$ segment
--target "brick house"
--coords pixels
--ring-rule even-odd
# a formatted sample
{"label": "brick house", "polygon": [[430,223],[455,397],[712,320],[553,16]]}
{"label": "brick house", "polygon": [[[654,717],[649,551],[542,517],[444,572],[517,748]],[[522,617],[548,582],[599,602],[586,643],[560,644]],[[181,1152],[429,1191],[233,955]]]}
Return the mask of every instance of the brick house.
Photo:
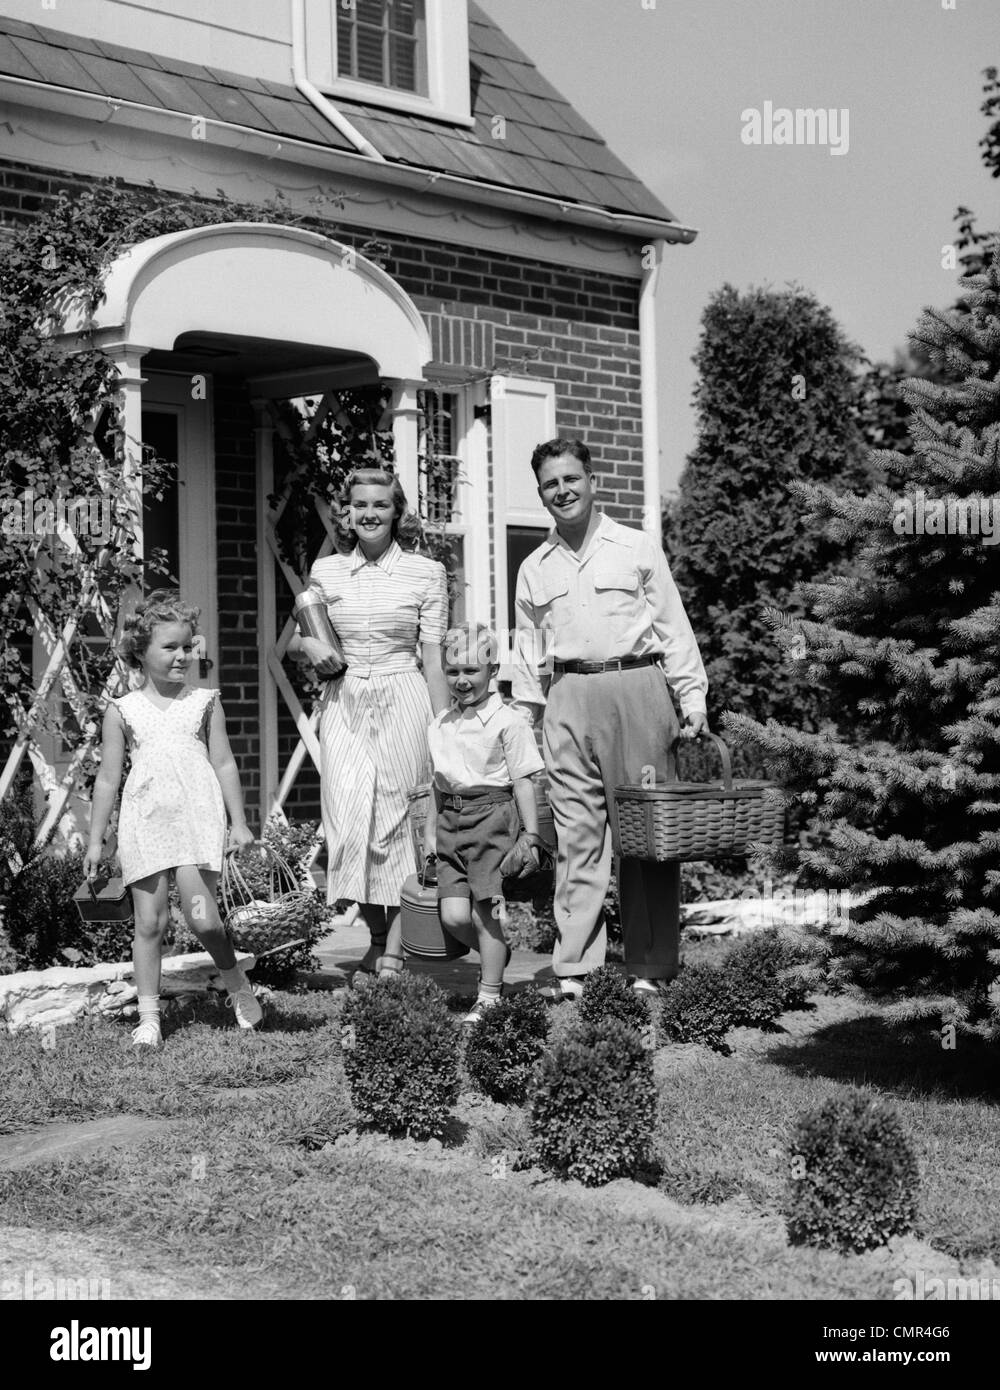
{"label": "brick house", "polygon": [[[446,522],[460,582],[455,613],[509,629],[516,567],[548,528],[527,460],[535,442],[561,432],[583,435],[594,449],[603,504],[613,518],[659,531],[654,298],[666,247],[693,239],[481,10],[464,0],[86,0],[56,9],[34,0],[6,0],[0,35],[0,219],[7,230],[23,224],[60,190],[113,174],[136,186],[261,202],[279,191],[303,211],[317,188],[336,189],[345,200],[327,227],[216,226],[139,243],[114,263],[97,321],[98,340],[121,369],[128,431],[177,460],[179,487],[147,524],[174,560],[183,592],[202,606],[206,656],[199,679],[221,687],[251,809],[263,817],[276,805],[315,815],[314,735],[283,665],[292,590],[275,553],[267,497],[275,490],[276,438],[268,401],[335,394],[338,388],[382,381],[388,388],[397,470],[411,501],[420,493],[420,429],[430,409],[440,418],[458,472]],[[57,745],[44,754],[57,774],[67,757]]]}

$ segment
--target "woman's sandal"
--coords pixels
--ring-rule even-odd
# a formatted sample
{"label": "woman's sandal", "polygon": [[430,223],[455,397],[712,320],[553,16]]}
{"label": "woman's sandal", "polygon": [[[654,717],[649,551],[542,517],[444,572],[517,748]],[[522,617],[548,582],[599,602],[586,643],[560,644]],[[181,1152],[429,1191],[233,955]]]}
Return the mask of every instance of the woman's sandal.
{"label": "woman's sandal", "polygon": [[539,993],[547,1002],[558,1003],[568,1000],[578,1000],[582,994],[584,982],[583,977],[554,977],[540,986]]}
{"label": "woman's sandal", "polygon": [[393,953],[386,953],[378,958],[376,962],[377,978],[381,980],[390,978],[403,972],[405,961],[405,956]]}
{"label": "woman's sandal", "polygon": [[355,968],[351,978],[351,988],[365,988],[377,978],[379,966],[384,948],[384,943],[373,943],[368,948]]}

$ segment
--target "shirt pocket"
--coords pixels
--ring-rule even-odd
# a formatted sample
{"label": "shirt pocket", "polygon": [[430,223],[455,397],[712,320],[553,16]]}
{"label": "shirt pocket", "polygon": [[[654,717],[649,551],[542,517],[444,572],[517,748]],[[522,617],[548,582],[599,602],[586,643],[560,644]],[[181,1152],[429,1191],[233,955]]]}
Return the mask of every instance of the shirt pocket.
{"label": "shirt pocket", "polygon": [[642,595],[638,571],[631,566],[601,567],[595,570],[594,579],[598,610],[604,617],[629,619],[637,616]]}

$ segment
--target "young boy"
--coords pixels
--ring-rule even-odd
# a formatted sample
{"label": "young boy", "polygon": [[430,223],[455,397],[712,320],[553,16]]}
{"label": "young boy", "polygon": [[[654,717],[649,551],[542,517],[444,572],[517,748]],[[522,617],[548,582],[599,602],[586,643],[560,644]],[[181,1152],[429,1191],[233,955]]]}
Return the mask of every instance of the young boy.
{"label": "young boy", "polygon": [[[490,685],[499,671],[497,638],[482,624],[467,624],[447,632],[443,643],[445,674],[453,705],[434,718],[427,733],[433,772],[431,800],[425,830],[425,851],[437,854],[439,909],[442,923],[456,938],[480,952],[479,996],[463,1022],[475,1024],[501,998],[503,973],[510,956],[502,931],[502,862],[514,844],[523,866],[538,868],[540,840],[532,775],[544,769],[533,735],[524,718],[510,711]],[[517,837],[518,815],[524,832]]]}

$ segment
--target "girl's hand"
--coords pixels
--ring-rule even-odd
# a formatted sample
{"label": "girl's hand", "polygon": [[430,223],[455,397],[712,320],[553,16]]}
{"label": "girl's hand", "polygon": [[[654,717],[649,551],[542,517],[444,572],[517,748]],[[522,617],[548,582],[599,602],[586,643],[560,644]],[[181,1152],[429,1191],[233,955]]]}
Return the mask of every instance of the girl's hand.
{"label": "girl's hand", "polygon": [[229,833],[229,847],[235,849],[240,849],[255,844],[255,837],[247,825],[231,827]]}
{"label": "girl's hand", "polygon": [[318,674],[327,678],[333,678],[340,674],[344,668],[344,663],[334,647],[316,638],[306,636],[301,638],[301,649]]}
{"label": "girl's hand", "polygon": [[83,867],[84,875],[87,880],[93,880],[98,876],[98,872],[102,855],[101,847],[94,848],[90,847],[84,858]]}

